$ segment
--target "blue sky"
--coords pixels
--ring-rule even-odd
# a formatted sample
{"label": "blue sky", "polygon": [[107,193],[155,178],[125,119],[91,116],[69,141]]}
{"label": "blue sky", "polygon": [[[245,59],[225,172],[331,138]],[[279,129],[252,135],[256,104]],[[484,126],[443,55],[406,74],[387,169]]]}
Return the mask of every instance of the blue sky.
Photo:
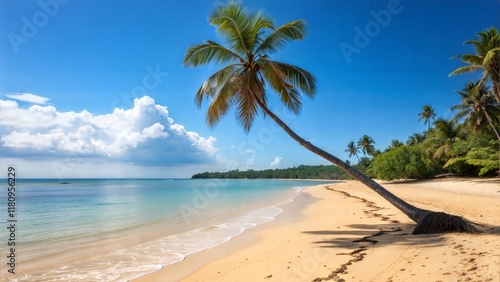
{"label": "blue sky", "polygon": [[[186,68],[181,65],[186,48],[207,39],[218,40],[213,27],[208,24],[207,15],[220,1],[185,0],[181,1],[98,1],[52,0],[29,1],[3,0],[0,4],[0,167],[5,172],[8,165],[15,165],[22,177],[188,177],[197,172],[236,169],[259,169],[328,163],[298,145],[269,120],[259,116],[248,135],[237,124],[231,112],[215,127],[210,129],[205,122],[206,103],[199,110],[194,102],[194,93],[207,77],[217,70],[217,66]],[[373,138],[377,149],[385,149],[394,138],[405,142],[410,135],[427,129],[417,116],[425,104],[433,105],[438,117],[451,118],[450,106],[460,102],[455,90],[462,89],[467,81],[481,77],[479,73],[449,78],[447,74],[463,64],[458,60],[450,60],[450,56],[474,52],[463,42],[477,37],[475,33],[500,24],[500,3],[494,0],[398,1],[347,1],[341,0],[321,1],[258,0],[242,2],[250,9],[265,9],[280,25],[296,19],[305,19],[308,32],[305,40],[291,43],[273,59],[297,65],[313,73],[318,78],[318,93],[314,99],[304,98],[302,111],[297,117],[286,111],[271,92],[270,107],[300,135],[342,159],[348,159],[347,144],[366,134]]]}

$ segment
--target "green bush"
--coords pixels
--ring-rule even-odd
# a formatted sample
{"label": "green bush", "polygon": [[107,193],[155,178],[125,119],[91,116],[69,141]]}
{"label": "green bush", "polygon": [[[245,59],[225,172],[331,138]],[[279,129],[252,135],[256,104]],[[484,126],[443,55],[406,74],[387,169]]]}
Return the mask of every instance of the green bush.
{"label": "green bush", "polygon": [[417,145],[405,145],[390,150],[377,156],[373,161],[371,168],[368,171],[369,174],[373,175],[377,178],[385,180],[402,179],[423,179],[432,177],[439,172],[439,165],[437,161],[426,156],[424,149]]}
{"label": "green bush", "polygon": [[484,147],[482,148],[471,148],[465,156],[452,158],[444,164],[443,168],[448,169],[449,171],[463,175],[484,176],[492,174],[499,169],[498,154],[493,148],[489,147]]}

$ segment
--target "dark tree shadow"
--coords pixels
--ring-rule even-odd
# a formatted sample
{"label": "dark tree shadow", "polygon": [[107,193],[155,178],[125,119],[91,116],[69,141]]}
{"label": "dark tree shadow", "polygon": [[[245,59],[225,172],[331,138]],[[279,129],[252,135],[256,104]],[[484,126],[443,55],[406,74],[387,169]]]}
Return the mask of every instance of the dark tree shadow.
{"label": "dark tree shadow", "polygon": [[[428,247],[446,245],[447,238],[442,234],[434,234],[412,235],[411,233],[415,225],[413,224],[402,224],[383,223],[379,224],[353,224],[338,230],[322,230],[304,231],[303,233],[317,236],[330,237],[332,239],[327,239],[315,241],[314,244],[319,244],[324,248],[341,248],[354,249],[363,246],[367,246],[374,248],[384,247],[390,245],[402,245],[413,246],[424,245]],[[500,226],[484,226],[485,229],[483,234],[487,234],[500,235]],[[363,238],[368,239],[363,241]],[[475,236],[482,236],[480,234]]]}
{"label": "dark tree shadow", "polygon": [[[313,243],[319,244],[324,248],[340,248],[355,249],[361,246],[382,247],[392,244],[403,245],[432,245],[439,246],[444,244],[444,238],[441,234],[410,235],[415,225],[411,224],[404,224],[382,223],[380,224],[353,224],[338,230],[324,230],[304,231],[303,233],[320,236],[329,236],[331,239],[318,240]],[[354,242],[360,240],[362,242]]]}

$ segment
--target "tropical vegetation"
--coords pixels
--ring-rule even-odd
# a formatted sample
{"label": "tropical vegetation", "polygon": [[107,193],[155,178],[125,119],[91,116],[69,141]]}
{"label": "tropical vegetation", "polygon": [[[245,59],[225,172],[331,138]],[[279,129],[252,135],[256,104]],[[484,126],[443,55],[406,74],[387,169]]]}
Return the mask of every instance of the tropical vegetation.
{"label": "tropical vegetation", "polygon": [[301,165],[297,167],[278,169],[254,170],[251,169],[242,171],[237,169],[226,172],[207,172],[195,174],[191,177],[195,179],[200,178],[220,178],[243,179],[298,179],[319,179],[338,180],[353,179],[348,174],[336,166],[332,165],[317,165],[313,166],[309,165]]}
{"label": "tropical vegetation", "polygon": [[[478,33],[479,39],[465,42],[474,46],[475,54],[459,55],[452,58],[459,58],[464,62],[470,64],[454,71],[449,75],[455,75],[479,70],[484,73],[479,81],[471,81],[463,87],[461,91],[456,91],[460,99],[460,103],[449,108],[456,114],[453,118],[448,120],[442,118],[429,122],[436,116],[431,105],[424,106],[418,120],[423,120],[428,127],[428,131],[423,133],[416,133],[409,137],[404,147],[398,150],[387,150],[373,159],[368,165],[366,172],[370,176],[388,180],[406,178],[427,178],[442,174],[449,175],[482,177],[483,176],[494,176],[496,171],[500,176],[500,100],[499,92],[500,50],[500,36],[498,30],[493,27]],[[488,85],[492,85],[492,90]]]}
{"label": "tropical vegetation", "polygon": [[[218,6],[209,14],[208,20],[225,44],[220,44],[210,40],[188,48],[183,61],[184,65],[196,67],[212,63],[224,65],[204,82],[195,95],[196,102],[199,108],[205,99],[210,101],[207,111],[206,121],[209,126],[213,126],[233,108],[237,119],[245,131],[249,131],[257,115],[261,111],[272,119],[289,135],[302,146],[332,163],[379,194],[417,223],[413,234],[453,231],[478,232],[476,225],[460,217],[418,208],[397,197],[370,178],[343,161],[309,142],[296,133],[268,108],[267,87],[277,94],[283,104],[294,113],[300,113],[302,96],[314,97],[316,93],[316,78],[305,70],[293,65],[273,60],[271,56],[285,47],[287,43],[305,38],[305,21],[298,20],[276,27],[273,19],[263,12],[254,12],[244,9],[240,3],[232,2],[230,4]],[[374,143],[369,140],[365,140],[359,144],[367,155],[375,155],[375,151],[371,150]]]}
{"label": "tropical vegetation", "polygon": [[498,132],[500,125],[500,107],[494,98],[491,90],[479,82],[469,82],[462,91],[457,91],[461,99],[461,103],[450,107],[455,112],[455,116],[449,120],[441,118],[435,120],[432,127],[424,133],[416,133],[408,138],[405,145],[395,139],[388,148],[369,162],[366,172],[370,176],[386,180],[414,178],[418,179],[429,178],[441,175],[472,176],[472,177],[493,176],[499,169],[500,157],[499,153],[500,139]]}

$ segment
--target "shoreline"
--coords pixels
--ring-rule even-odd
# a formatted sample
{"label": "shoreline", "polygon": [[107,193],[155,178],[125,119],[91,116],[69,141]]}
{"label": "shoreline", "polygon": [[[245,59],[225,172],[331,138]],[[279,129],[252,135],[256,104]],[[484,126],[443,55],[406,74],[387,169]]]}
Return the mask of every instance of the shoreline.
{"label": "shoreline", "polygon": [[420,207],[460,215],[472,221],[484,224],[488,227],[484,235],[456,234],[410,235],[415,224],[378,195],[357,181],[345,181],[333,184],[321,184],[304,188],[300,196],[284,207],[284,211],[274,221],[257,226],[221,245],[189,256],[183,261],[131,281],[314,281],[320,281],[333,278],[355,281],[497,281],[500,277],[498,266],[500,260],[500,243],[496,238],[500,233],[500,183],[498,179],[487,180],[477,179],[441,179],[427,181],[405,182],[383,182],[383,186],[398,196]]}
{"label": "shoreline", "polygon": [[[273,221],[267,222],[248,229],[223,244],[187,256],[184,260],[171,265],[164,266],[159,270],[133,279],[128,281],[135,282],[156,281],[160,282],[167,281],[179,281],[188,277],[206,265],[216,260],[222,259],[234,253],[253,246],[261,241],[259,232],[274,227],[287,225],[297,220],[303,220],[302,209],[318,200],[312,197],[308,194],[303,192],[308,188],[313,186],[308,186],[290,202],[280,206],[283,210]],[[332,183],[331,181],[326,183]]]}
{"label": "shoreline", "polygon": [[[77,278],[88,281],[127,281],[139,276],[159,270],[164,265],[173,264],[192,254],[221,244],[250,228],[271,220],[284,211],[280,206],[293,200],[306,185],[315,185],[311,182],[241,181],[216,183],[212,181],[173,183],[163,184],[160,180],[149,184],[124,181],[112,181],[113,186],[109,187],[109,181],[88,181],[83,188],[73,185],[47,189],[37,182],[24,186],[23,212],[24,219],[22,225],[25,236],[17,247],[19,267],[15,274],[0,273],[0,282],[9,279],[16,281],[51,280],[71,280]],[[33,195],[65,195],[74,193],[83,198],[79,205],[67,204],[67,198],[72,201],[78,197],[59,197],[50,203],[55,207],[67,207],[60,213],[53,213],[49,206],[38,203]],[[62,220],[51,222],[58,215]],[[3,265],[9,258],[0,259]]]}

